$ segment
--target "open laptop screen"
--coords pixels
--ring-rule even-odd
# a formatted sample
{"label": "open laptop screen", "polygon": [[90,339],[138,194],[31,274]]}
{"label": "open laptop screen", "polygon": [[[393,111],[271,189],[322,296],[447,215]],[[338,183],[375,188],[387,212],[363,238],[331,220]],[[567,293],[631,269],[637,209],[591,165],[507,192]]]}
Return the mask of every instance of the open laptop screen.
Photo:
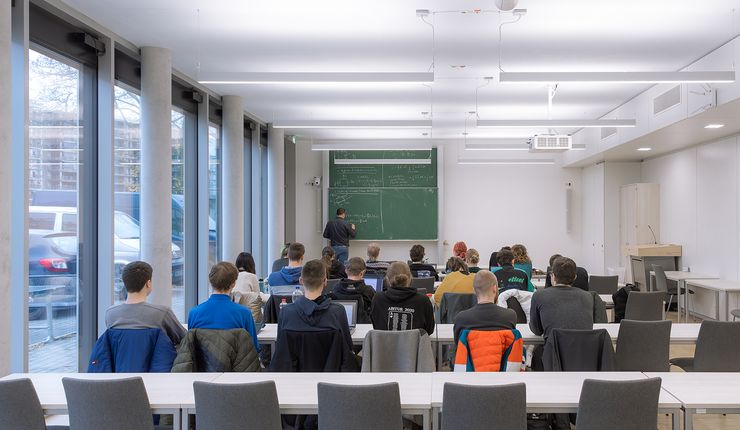
{"label": "open laptop screen", "polygon": [[339,301],[337,300],[332,302],[336,303],[341,304],[344,308],[347,315],[348,325],[353,328],[356,324],[357,316],[357,302],[352,300],[346,301]]}

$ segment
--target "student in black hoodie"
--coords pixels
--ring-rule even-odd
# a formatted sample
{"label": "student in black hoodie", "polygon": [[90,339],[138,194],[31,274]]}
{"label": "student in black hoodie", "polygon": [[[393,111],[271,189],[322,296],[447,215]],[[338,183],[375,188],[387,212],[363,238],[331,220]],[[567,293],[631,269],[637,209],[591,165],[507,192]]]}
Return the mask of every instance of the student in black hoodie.
{"label": "student in black hoodie", "polygon": [[327,268],[327,273],[328,279],[342,279],[347,278],[347,274],[345,270],[345,265],[341,262],[336,259],[336,255],[334,249],[329,246],[325,246],[322,251],[322,260]]}
{"label": "student in black hoodie", "polygon": [[363,279],[366,271],[366,265],[362,258],[354,257],[347,262],[347,271],[348,277],[340,281],[330,294],[330,297],[335,300],[354,300],[358,301],[357,323],[371,323],[370,311],[375,291],[372,287],[366,285]]}
{"label": "student in black hoodie", "polygon": [[413,277],[434,277],[436,282],[440,280],[435,267],[429,264],[423,262],[425,255],[425,248],[419,244],[414,244],[410,250],[410,255],[411,263],[409,263],[409,268]]}
{"label": "student in black hoodie", "polygon": [[389,290],[375,294],[372,304],[371,314],[374,330],[399,330],[424,329],[430,336],[434,331],[435,326],[432,302],[426,295],[419,293],[411,287],[411,272],[408,266],[401,262],[393,262],[385,275],[389,285]]}

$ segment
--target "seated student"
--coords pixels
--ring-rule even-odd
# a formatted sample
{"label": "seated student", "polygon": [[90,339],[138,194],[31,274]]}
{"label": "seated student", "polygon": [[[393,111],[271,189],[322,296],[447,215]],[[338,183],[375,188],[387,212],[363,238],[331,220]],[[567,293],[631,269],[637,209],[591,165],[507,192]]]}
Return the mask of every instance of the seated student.
{"label": "seated student", "polygon": [[303,244],[295,242],[297,243],[291,243],[288,249],[288,265],[279,270],[272,273],[267,278],[268,284],[272,287],[277,286],[298,285],[305,252],[305,248]]}
{"label": "seated student", "polygon": [[[579,288],[585,291],[589,291],[589,275],[585,268],[577,266],[576,271],[576,279],[573,284],[573,287]],[[555,254],[550,257],[549,264],[547,271],[547,275],[545,281],[545,288],[552,286],[551,278],[550,276],[551,272],[551,268],[555,260],[562,256],[559,254]]]}
{"label": "seated student", "polygon": [[434,332],[435,323],[432,303],[426,295],[419,293],[411,287],[411,273],[409,266],[401,262],[393,262],[385,275],[389,285],[387,291],[376,293],[372,301],[371,316],[375,330],[400,330],[423,329],[430,335]]}
{"label": "seated student", "polygon": [[209,279],[213,292],[208,300],[191,309],[188,316],[188,329],[214,329],[218,330],[237,329],[245,329],[251,336],[257,350],[259,351],[259,346],[255,324],[250,310],[231,301],[230,295],[238,277],[238,271],[235,265],[229,262],[219,262],[210,270]]}
{"label": "seated student", "polygon": [[457,257],[452,257],[448,260],[447,265],[450,269],[450,271],[436,290],[434,294],[434,300],[437,306],[439,306],[444,293],[450,293],[473,294],[473,281],[474,275],[469,274],[467,266],[463,260]]}
{"label": "seated student", "polygon": [[508,330],[516,328],[517,316],[513,310],[504,308],[497,305],[498,297],[498,290],[497,279],[495,275],[489,271],[483,270],[474,275],[473,287],[477,300],[477,304],[468,310],[462,311],[456,315],[454,326],[454,345],[457,345],[460,333],[463,329],[476,330]]}
{"label": "seated student", "polygon": [[378,243],[372,242],[367,247],[367,254],[368,258],[366,262],[366,266],[368,270],[381,271],[386,271],[391,263],[379,261],[380,247]]}
{"label": "seated student", "polygon": [[466,253],[465,257],[465,261],[468,266],[469,272],[473,274],[477,273],[481,270],[478,266],[480,259],[480,255],[476,249],[470,248]]}
{"label": "seated student", "polygon": [[546,343],[553,328],[576,329],[592,329],[594,321],[594,302],[591,294],[580,289],[571,287],[576,278],[576,266],[574,261],[565,257],[559,257],[553,262],[551,275],[553,286],[534,293],[531,303],[529,326],[535,335],[543,335]]}
{"label": "seated student", "polygon": [[525,272],[513,266],[514,260],[514,256],[512,251],[503,248],[496,254],[500,269],[493,271],[497,278],[500,293],[509,289],[518,289],[524,291],[529,291],[529,278]]}
{"label": "seated student", "polygon": [[456,257],[460,258],[464,260],[466,255],[467,249],[468,249],[466,243],[462,241],[458,241],[460,242],[456,242],[453,246],[453,256]]}
{"label": "seated student", "polygon": [[288,260],[287,256],[288,250],[290,243],[286,243],[284,247],[281,252],[281,257],[273,262],[271,272],[275,272],[280,271],[284,267],[288,265]]}
{"label": "seated student", "polygon": [[434,277],[436,281],[440,280],[435,267],[429,264],[423,262],[425,255],[425,250],[423,246],[419,244],[416,244],[411,247],[410,254],[411,263],[409,264],[409,268],[413,277]]}
{"label": "seated student", "polygon": [[337,300],[355,300],[360,297],[361,302],[358,310],[357,323],[371,323],[370,315],[370,311],[375,291],[372,287],[366,285],[363,278],[366,271],[366,266],[362,258],[357,257],[353,257],[348,260],[347,266],[348,278],[342,279],[330,294],[331,298]]}
{"label": "seated student", "polygon": [[336,256],[334,249],[329,246],[325,246],[322,251],[322,260],[327,268],[328,279],[342,279],[347,278],[347,273],[346,273],[344,264],[339,261],[335,258]]}
{"label": "seated student", "polygon": [[254,258],[249,252],[242,252],[236,258],[235,265],[239,273],[235,286],[231,294],[232,301],[248,308],[252,313],[254,322],[258,324],[262,323],[263,319],[263,309],[264,303],[260,293],[259,280],[256,275],[256,270]]}
{"label": "seated student", "polygon": [[281,346],[280,338],[287,331],[320,331],[337,330],[341,332],[348,348],[352,348],[352,339],[344,306],[332,302],[332,298],[321,294],[327,283],[326,266],[321,260],[313,260],[306,263],[301,272],[300,282],[304,289],[305,295],[297,298],[295,302],[283,308],[278,317],[278,329],[276,345]]}
{"label": "seated student", "polygon": [[[495,267],[499,267],[498,261],[497,258],[498,251],[494,251],[491,255],[489,261],[489,268],[491,271]],[[507,246],[505,246],[500,249],[504,250],[511,250],[511,247]]]}
{"label": "seated student", "polygon": [[110,307],[106,312],[105,320],[107,329],[129,329],[160,328],[170,339],[176,347],[187,332],[180,323],[172,310],[168,307],[147,303],[147,297],[152,293],[152,277],[153,269],[148,263],[141,261],[135,261],[126,265],[122,271],[122,280],[128,294],[125,303]]}
{"label": "seated student", "polygon": [[525,246],[520,244],[514,244],[511,248],[514,258],[514,267],[523,271],[527,274],[528,278],[531,279],[532,269],[532,262],[528,254],[528,252]]}

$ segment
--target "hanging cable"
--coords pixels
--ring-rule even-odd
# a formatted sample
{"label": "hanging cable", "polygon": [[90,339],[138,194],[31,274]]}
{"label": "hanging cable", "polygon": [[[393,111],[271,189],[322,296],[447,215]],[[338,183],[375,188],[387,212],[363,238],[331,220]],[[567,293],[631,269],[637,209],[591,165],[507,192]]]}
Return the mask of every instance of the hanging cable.
{"label": "hanging cable", "polygon": [[491,77],[486,77],[482,78],[486,81],[483,85],[477,86],[475,92],[475,110],[476,118],[480,120],[479,111],[479,102],[478,97],[479,91],[480,89],[485,87],[490,84],[490,82],[494,79]]}
{"label": "hanging cable", "polygon": [[501,72],[505,71],[502,68],[502,29],[504,25],[511,24],[518,22],[522,18],[523,14],[516,14],[516,18],[511,21],[503,22],[499,25],[499,29],[498,52],[498,63],[499,71]]}
{"label": "hanging cable", "polygon": [[436,41],[435,28],[434,24],[427,21],[425,16],[420,16],[420,19],[426,24],[431,27],[432,33],[432,62],[428,70],[434,72],[435,68],[436,52]]}

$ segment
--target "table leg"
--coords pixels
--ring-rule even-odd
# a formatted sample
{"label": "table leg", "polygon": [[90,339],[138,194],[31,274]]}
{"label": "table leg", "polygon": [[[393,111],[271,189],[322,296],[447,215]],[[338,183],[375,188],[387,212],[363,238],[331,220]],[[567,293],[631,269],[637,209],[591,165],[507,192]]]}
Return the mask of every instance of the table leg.
{"label": "table leg", "polygon": [[431,430],[431,415],[430,417],[431,411],[429,410],[425,410],[423,416],[423,429],[426,430]]}
{"label": "table leg", "polygon": [[187,430],[187,427],[184,420],[182,418],[186,413],[186,409],[180,409],[178,412],[173,414],[173,429],[176,430],[180,429],[181,430]]}
{"label": "table leg", "polygon": [[684,429],[687,430],[693,430],[693,418],[694,410],[692,409],[687,408],[684,412]]}
{"label": "table leg", "polygon": [[440,430],[440,422],[441,418],[440,414],[441,412],[440,408],[432,408],[432,426],[433,430]]}
{"label": "table leg", "polygon": [[681,323],[682,305],[682,293],[681,295],[682,290],[685,286],[685,281],[679,281],[677,287],[678,285],[677,292],[677,312],[678,320],[677,318],[678,323]]}
{"label": "table leg", "polygon": [[719,314],[719,321],[728,321],[729,309],[728,310],[729,305],[728,300],[728,293],[725,289],[724,291],[718,292],[719,300],[719,306],[720,306],[718,310]]}
{"label": "table leg", "polygon": [[436,368],[437,371],[441,370],[441,366],[443,361],[442,344],[441,342],[437,341],[436,343],[437,347]]}
{"label": "table leg", "polygon": [[672,430],[680,430],[680,420],[681,410],[677,409],[673,411],[672,416]]}

